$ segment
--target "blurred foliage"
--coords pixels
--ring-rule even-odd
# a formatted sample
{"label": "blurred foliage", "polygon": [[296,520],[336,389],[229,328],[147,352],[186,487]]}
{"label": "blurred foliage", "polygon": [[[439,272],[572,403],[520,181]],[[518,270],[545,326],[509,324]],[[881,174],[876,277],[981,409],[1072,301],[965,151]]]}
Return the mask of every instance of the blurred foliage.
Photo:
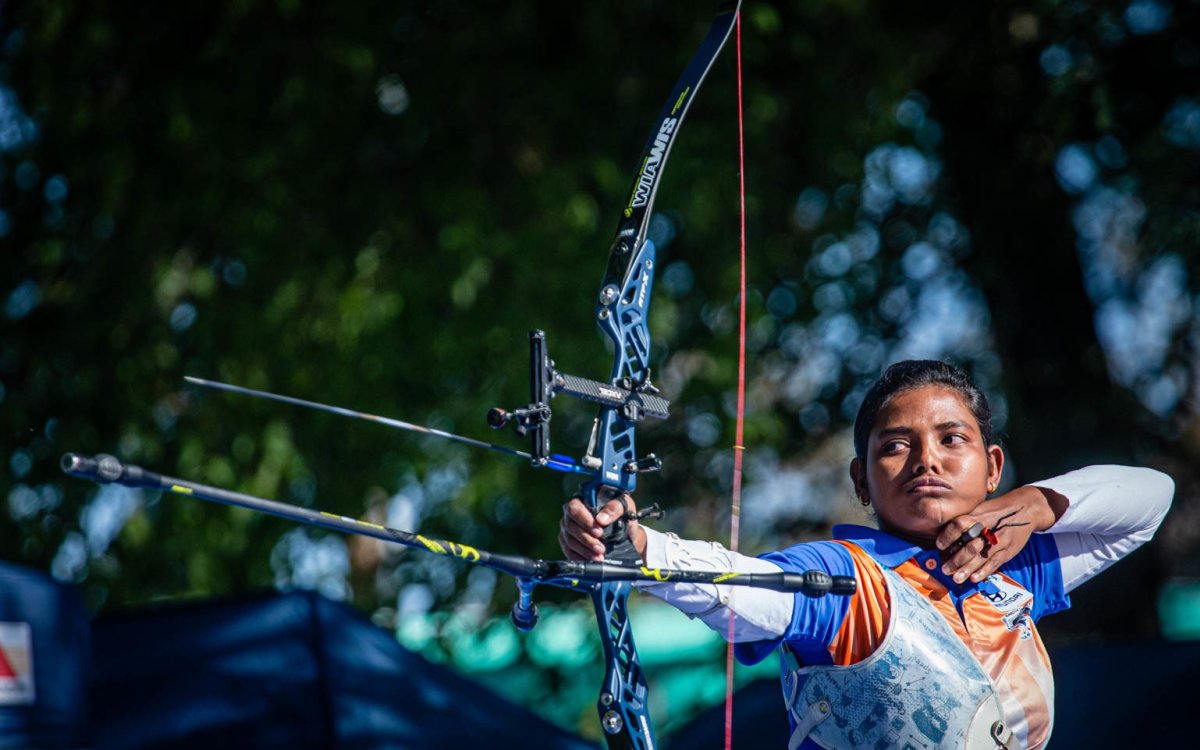
{"label": "blurred foliage", "polygon": [[[329,4],[297,0],[154,3],[44,1],[0,6],[0,296],[0,435],[3,556],[81,583],[96,611],[174,597],[223,595],[271,585],[319,587],[394,627],[408,615],[451,609],[480,624],[514,598],[509,582],[373,543],[296,529],[277,519],[155,494],[104,492],[58,474],[62,451],[109,452],[162,472],[504,550],[556,557],[556,522],[572,482],[454,444],[183,385],[184,374],[210,377],[518,445],[511,436],[485,434],[483,413],[526,399],[526,329],[546,329],[551,355],[565,372],[603,379],[610,363],[590,316],[613,227],[653,115],[709,23],[695,3],[430,2]],[[1176,511],[1124,586],[1130,596],[1076,630],[1154,633],[1153,596],[1165,576],[1200,575],[1199,279],[1200,11],[1187,2],[888,3],[868,0],[747,2],[743,27],[749,282],[746,550],[757,551],[824,534],[833,520],[857,520],[843,472],[851,451],[845,431],[865,387],[887,361],[903,356],[951,357],[970,368],[995,401],[1017,482],[1089,462],[1138,462],[1165,468],[1180,484]],[[656,380],[674,404],[673,419],[641,429],[642,446],[667,460],[641,491],[671,508],[665,526],[690,536],[725,537],[737,348],[737,124],[732,40],[692,107],[657,196],[660,276],[652,319]],[[582,454],[592,417],[586,405],[555,402],[555,451]]]}

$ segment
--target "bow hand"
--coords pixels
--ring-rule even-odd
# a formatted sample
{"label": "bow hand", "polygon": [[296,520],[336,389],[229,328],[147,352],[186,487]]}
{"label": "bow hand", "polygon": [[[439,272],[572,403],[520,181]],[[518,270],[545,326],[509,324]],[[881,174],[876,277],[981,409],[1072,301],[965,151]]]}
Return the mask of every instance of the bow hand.
{"label": "bow hand", "polygon": [[643,564],[647,538],[638,521],[642,517],[660,517],[661,513],[655,505],[646,511],[639,511],[631,495],[608,492],[603,495],[608,498],[594,515],[579,496],[572,497],[563,507],[563,516],[560,522],[559,545],[567,559],[580,561]]}

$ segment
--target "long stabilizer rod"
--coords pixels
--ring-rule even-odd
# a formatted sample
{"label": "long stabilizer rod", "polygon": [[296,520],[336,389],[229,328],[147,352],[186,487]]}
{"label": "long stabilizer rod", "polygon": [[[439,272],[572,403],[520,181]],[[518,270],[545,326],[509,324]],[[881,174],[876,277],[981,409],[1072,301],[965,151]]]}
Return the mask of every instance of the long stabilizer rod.
{"label": "long stabilizer rod", "polygon": [[[435,436],[477,447],[496,451],[523,458],[532,463],[534,459],[530,453],[481,441],[441,430],[399,420],[341,407],[226,383],[189,376],[184,376],[185,381],[194,385],[265,399],[362,420],[372,421],[393,428]],[[588,475],[593,474],[564,456],[555,456],[549,467],[557,470]]]}
{"label": "long stabilizer rod", "polygon": [[798,592],[810,596],[853,593],[857,585],[854,577],[832,576],[816,570],[803,573],[750,573],[656,569],[643,566],[635,567],[603,562],[553,561],[490,552],[448,540],[433,538],[360,520],[214,487],[160,474],[123,462],[110,455],[86,456],[68,452],[61,459],[61,469],[69,475],[98,482],[159,490],[253,510],[314,526],[360,535],[457,558],[542,584],[572,588],[583,584],[622,581],[703,583],[757,587],[786,592]]}

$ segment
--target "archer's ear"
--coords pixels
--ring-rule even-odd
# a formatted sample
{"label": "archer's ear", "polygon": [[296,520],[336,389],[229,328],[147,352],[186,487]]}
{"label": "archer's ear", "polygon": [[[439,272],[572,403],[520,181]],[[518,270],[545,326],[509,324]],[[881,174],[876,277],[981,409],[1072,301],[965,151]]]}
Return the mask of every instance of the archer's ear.
{"label": "archer's ear", "polygon": [[849,468],[849,475],[854,487],[856,497],[861,497],[868,491],[867,488],[866,476],[864,463],[862,459],[855,457],[851,462]]}
{"label": "archer's ear", "polygon": [[1005,459],[1004,453],[1001,447],[996,444],[991,444],[987,450],[989,466],[988,479],[989,484],[998,486],[1000,482]]}

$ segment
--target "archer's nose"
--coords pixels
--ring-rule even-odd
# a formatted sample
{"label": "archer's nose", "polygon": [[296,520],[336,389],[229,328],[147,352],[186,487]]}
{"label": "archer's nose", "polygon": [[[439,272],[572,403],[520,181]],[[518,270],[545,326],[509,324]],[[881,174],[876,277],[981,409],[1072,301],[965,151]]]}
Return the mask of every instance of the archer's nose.
{"label": "archer's nose", "polygon": [[936,449],[936,446],[925,442],[921,442],[912,453],[914,459],[913,472],[916,475],[921,475],[927,473],[941,473],[940,455]]}

